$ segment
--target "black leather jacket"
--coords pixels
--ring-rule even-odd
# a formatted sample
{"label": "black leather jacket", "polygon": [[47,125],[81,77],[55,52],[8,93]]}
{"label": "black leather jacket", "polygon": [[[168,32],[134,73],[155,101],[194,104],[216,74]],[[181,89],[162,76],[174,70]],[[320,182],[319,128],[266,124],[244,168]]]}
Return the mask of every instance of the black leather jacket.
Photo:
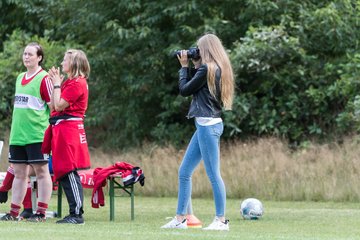
{"label": "black leather jacket", "polygon": [[[197,70],[193,69],[192,73],[189,72],[189,68],[183,66],[179,71],[179,88],[181,96],[193,96],[189,111],[187,116],[188,118],[199,117],[211,117],[216,118],[221,117],[221,94],[220,85],[221,71],[219,67],[216,71],[215,77],[216,91],[216,97],[214,98],[210,93],[207,82],[207,65],[203,64]],[[193,75],[193,77],[190,76]]]}

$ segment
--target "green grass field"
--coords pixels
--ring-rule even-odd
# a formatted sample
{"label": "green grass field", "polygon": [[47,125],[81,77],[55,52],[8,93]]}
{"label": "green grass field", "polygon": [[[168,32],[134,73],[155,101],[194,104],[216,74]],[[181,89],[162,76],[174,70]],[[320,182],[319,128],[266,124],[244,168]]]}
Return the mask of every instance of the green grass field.
{"label": "green grass field", "polygon": [[[86,212],[85,217],[86,224],[81,226],[71,225],[59,225],[55,224],[56,219],[50,219],[45,223],[13,222],[0,222],[0,240],[21,239],[34,239],[38,240],[47,239],[87,239],[91,240],[124,239],[154,239],[158,240],[179,239],[287,239],[360,239],[360,204],[356,203],[282,202],[263,202],[265,213],[261,220],[253,221],[242,220],[239,211],[240,200],[228,199],[227,206],[227,216],[230,220],[230,232],[210,232],[199,229],[175,230],[159,228],[167,222],[166,217],[175,216],[176,198],[157,198],[135,197],[135,221],[130,221],[130,202],[128,197],[120,197],[116,199],[116,217],[115,222],[109,222],[109,204],[99,209],[91,209],[89,196],[86,196],[85,208]],[[193,199],[193,205],[196,216],[202,220],[205,226],[212,221],[214,210],[213,201],[209,199]],[[1,204],[0,212],[8,211],[8,204]],[[54,196],[49,210],[56,209]],[[67,208],[66,202],[64,198],[64,205],[63,214],[66,214]]]}

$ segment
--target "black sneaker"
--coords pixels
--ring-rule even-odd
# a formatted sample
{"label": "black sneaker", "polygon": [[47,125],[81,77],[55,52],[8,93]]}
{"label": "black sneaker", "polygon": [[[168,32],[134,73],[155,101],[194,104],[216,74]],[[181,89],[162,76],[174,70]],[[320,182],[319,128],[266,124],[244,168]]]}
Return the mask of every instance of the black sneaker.
{"label": "black sneaker", "polygon": [[31,217],[33,215],[33,211],[32,208],[25,208],[20,215],[20,217],[24,218],[22,219],[27,219]]}
{"label": "black sneaker", "polygon": [[46,221],[46,217],[45,215],[40,213],[38,213],[31,215],[27,220],[27,221],[32,222],[44,222]]}
{"label": "black sneaker", "polygon": [[60,224],[85,224],[82,215],[72,214],[70,215],[69,215],[65,217],[61,220],[59,220],[55,223]]}
{"label": "black sneaker", "polygon": [[6,191],[4,192],[0,191],[0,203],[6,203],[8,199],[8,192]]}
{"label": "black sneaker", "polygon": [[5,215],[0,218],[0,221],[20,221],[21,219],[22,218],[12,216],[10,213],[6,213]]}

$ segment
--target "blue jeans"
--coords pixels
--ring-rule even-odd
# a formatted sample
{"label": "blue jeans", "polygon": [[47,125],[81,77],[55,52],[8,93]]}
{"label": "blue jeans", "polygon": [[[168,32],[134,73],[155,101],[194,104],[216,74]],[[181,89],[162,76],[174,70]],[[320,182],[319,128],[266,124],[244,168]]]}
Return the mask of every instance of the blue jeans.
{"label": "blue jeans", "polygon": [[224,183],[220,173],[220,137],[223,131],[223,122],[209,126],[202,126],[196,123],[195,120],[196,130],[191,139],[179,169],[179,182],[177,215],[186,215],[187,208],[190,197],[191,199],[192,184],[191,180],[193,172],[203,158],[206,172],[212,186],[214,200],[215,202],[216,216],[221,217],[225,215],[226,199],[226,192]]}

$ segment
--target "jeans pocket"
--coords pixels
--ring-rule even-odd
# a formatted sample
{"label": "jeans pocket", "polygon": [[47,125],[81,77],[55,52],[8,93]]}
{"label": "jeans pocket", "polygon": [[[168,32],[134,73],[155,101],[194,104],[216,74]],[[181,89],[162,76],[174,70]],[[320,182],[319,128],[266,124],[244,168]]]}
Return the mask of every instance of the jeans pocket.
{"label": "jeans pocket", "polygon": [[212,135],[220,137],[222,135],[223,131],[223,124],[221,123],[217,123],[219,124],[212,125],[211,128],[211,133]]}

